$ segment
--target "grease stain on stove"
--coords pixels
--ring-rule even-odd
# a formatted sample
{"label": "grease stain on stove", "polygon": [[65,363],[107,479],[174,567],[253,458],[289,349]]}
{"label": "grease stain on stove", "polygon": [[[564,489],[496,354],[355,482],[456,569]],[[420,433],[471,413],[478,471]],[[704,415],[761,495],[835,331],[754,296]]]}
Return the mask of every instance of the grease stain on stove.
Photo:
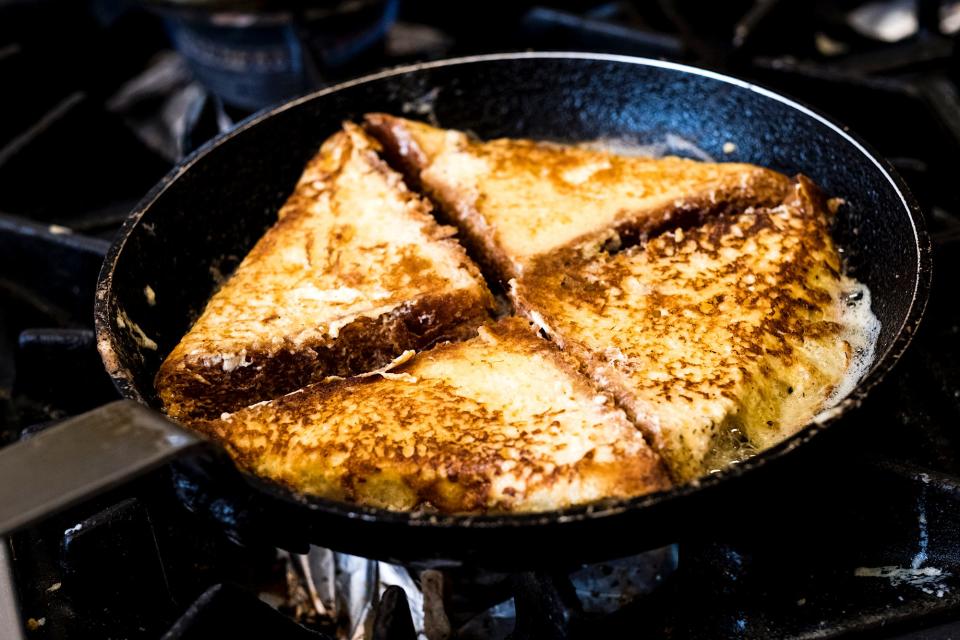
{"label": "grease stain on stove", "polygon": [[[918,524],[918,549],[911,561],[910,567],[902,567],[894,565],[875,567],[859,567],[854,570],[854,576],[861,577],[885,578],[893,588],[905,584],[916,588],[927,594],[942,598],[950,590],[945,581],[952,573],[939,568],[923,565],[928,561],[929,537],[926,503],[926,486],[924,486],[924,491],[917,500]],[[930,484],[929,474],[922,473],[918,476],[924,485]]]}
{"label": "grease stain on stove", "polygon": [[918,504],[919,515],[918,513],[919,535],[919,548],[912,560],[911,564],[911,568],[915,570],[921,568],[928,559],[928,555],[929,535],[928,531],[925,500],[922,496]]}
{"label": "grease stain on stove", "polygon": [[905,584],[915,587],[927,594],[942,598],[949,589],[944,580],[952,574],[936,567],[910,568],[895,566],[882,566],[880,567],[859,567],[854,570],[854,575],[858,577],[874,577],[887,579],[892,587],[896,587]]}

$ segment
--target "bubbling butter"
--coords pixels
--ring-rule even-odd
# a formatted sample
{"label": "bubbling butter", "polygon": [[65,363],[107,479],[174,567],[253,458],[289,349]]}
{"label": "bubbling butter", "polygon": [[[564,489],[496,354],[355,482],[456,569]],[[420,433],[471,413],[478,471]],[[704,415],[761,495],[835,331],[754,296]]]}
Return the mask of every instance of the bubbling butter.
{"label": "bubbling butter", "polygon": [[827,410],[837,405],[849,395],[870,370],[874,362],[876,346],[881,327],[880,322],[872,310],[870,289],[865,285],[845,275],[842,280],[843,292],[840,299],[841,309],[839,323],[841,327],[840,339],[844,340],[851,347],[850,362],[846,373],[823,403],[822,410]]}

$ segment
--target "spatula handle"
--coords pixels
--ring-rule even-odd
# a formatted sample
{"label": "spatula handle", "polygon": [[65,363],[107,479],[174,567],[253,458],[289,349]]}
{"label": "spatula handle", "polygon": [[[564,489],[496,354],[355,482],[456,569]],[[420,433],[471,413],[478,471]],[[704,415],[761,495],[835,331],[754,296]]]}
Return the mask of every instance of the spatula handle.
{"label": "spatula handle", "polygon": [[37,434],[0,450],[0,536],[49,516],[65,508],[125,482],[205,444],[202,437],[177,425],[162,415],[130,400],[120,400],[64,421]]}

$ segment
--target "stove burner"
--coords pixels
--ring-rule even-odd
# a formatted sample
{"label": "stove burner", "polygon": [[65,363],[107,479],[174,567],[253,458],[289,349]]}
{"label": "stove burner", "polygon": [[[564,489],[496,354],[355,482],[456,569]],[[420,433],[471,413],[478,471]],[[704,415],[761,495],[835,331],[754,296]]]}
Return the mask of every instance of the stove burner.
{"label": "stove burner", "polygon": [[364,54],[375,53],[375,46],[382,43],[386,32],[396,18],[398,0],[363,0],[333,3],[322,8],[306,6],[298,11],[289,7],[282,10],[244,11],[243,7],[211,10],[202,3],[187,3],[184,10],[159,3],[175,48],[189,63],[196,77],[211,91],[226,103],[244,109],[255,110],[296,96],[318,87],[343,73],[343,68]]}

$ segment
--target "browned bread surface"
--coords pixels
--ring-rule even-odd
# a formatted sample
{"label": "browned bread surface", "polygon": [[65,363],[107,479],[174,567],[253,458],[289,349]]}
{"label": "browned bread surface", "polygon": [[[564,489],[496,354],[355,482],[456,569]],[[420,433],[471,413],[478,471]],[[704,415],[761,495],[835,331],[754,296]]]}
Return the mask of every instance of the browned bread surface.
{"label": "browned bread surface", "polygon": [[257,243],[225,285],[211,298],[201,316],[162,364],[155,381],[164,409],[173,417],[213,416],[287,393],[328,375],[348,375],[380,367],[408,349],[422,349],[439,341],[469,337],[487,317],[493,301],[475,266],[452,236],[454,229],[436,224],[425,201],[405,188],[401,178],[379,159],[377,143],[349,122],[326,142],[306,168],[292,195],[279,212],[279,220]]}
{"label": "browned bread surface", "polygon": [[[156,383],[168,413],[215,436],[249,470],[302,492],[394,509],[433,508],[443,511],[536,511],[660,490],[674,481],[690,480],[780,441],[810,421],[850,369],[852,346],[844,340],[843,295],[857,284],[840,273],[839,255],[830,237],[828,208],[814,184],[751,165],[627,157],[578,147],[522,140],[475,141],[464,134],[382,114],[367,114],[365,131],[347,123],[311,161],[274,227],[263,237],[162,366]],[[564,351],[533,335],[527,322],[512,318],[477,330],[493,308],[492,297],[452,230],[433,221],[430,209],[378,156],[381,151],[438,204],[445,220],[460,227],[462,243],[509,289],[515,307]],[[352,376],[384,366],[403,352],[405,363],[389,371],[321,383],[325,376]]]}
{"label": "browned bread surface", "polygon": [[828,214],[819,192],[802,176],[780,206],[744,210],[738,214],[710,219],[695,227],[666,232],[642,244],[613,253],[588,245],[543,258],[514,283],[512,295],[520,309],[565,349],[579,357],[600,386],[612,393],[668,463],[676,480],[687,480],[776,443],[809,422],[847,371],[851,351],[841,332],[842,293],[853,283],[840,274],[840,258],[828,231]]}
{"label": "browned bread surface", "polygon": [[520,275],[531,260],[594,235],[614,232],[639,238],[666,225],[687,224],[716,213],[741,210],[749,206],[774,205],[782,200],[790,185],[788,177],[753,165],[733,163],[707,163],[673,157],[660,158],[630,157],[578,147],[515,139],[477,141],[458,131],[440,129],[421,123],[384,114],[368,114],[365,118],[366,128],[383,143],[388,159],[400,165],[410,181],[419,186],[439,204],[444,215],[461,229],[461,238],[483,264],[504,282]]}
{"label": "browned bread surface", "polygon": [[242,467],[300,492],[403,511],[422,506],[445,512],[487,511],[499,512],[548,510],[608,498],[635,496],[669,487],[665,467],[620,409],[576,372],[576,364],[549,342],[535,336],[524,320],[512,318],[481,328],[478,336],[461,343],[441,345],[418,355],[389,373],[309,386],[301,390],[197,426],[222,441]]}

